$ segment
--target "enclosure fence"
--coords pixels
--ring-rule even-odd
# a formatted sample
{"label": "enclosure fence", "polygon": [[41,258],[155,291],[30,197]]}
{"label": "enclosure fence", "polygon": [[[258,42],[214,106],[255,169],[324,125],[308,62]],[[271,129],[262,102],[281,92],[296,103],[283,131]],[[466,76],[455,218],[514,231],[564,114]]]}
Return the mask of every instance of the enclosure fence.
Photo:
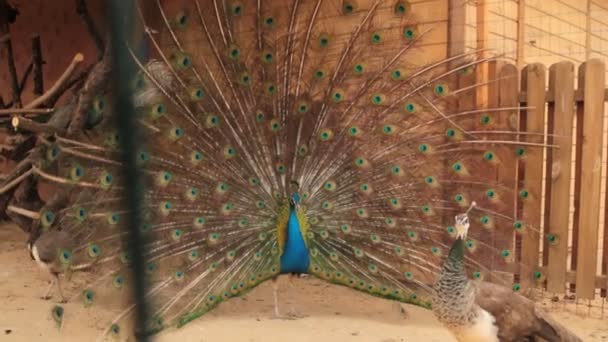
{"label": "enclosure fence", "polygon": [[[498,180],[510,180],[517,187],[513,201],[505,200],[511,207],[516,220],[512,229],[505,229],[503,238],[512,239],[515,257],[525,264],[539,266],[526,275],[523,270],[507,270],[515,274],[520,273],[522,287],[538,285],[552,295],[575,295],[577,300],[599,303],[603,315],[606,311],[603,306],[606,301],[608,285],[608,229],[605,222],[606,184],[602,176],[607,167],[605,150],[608,144],[604,130],[604,110],[608,95],[605,78],[606,66],[600,59],[592,59],[577,66],[571,61],[563,61],[547,67],[540,63],[527,65],[520,72],[514,63],[492,62],[488,67],[488,78],[495,81],[489,83],[487,98],[489,106],[509,108],[518,107],[505,122],[494,123],[494,129],[508,131],[529,143],[547,144],[554,146],[545,150],[516,148],[512,157],[504,156],[496,176]],[[526,222],[524,228],[518,222]]]}

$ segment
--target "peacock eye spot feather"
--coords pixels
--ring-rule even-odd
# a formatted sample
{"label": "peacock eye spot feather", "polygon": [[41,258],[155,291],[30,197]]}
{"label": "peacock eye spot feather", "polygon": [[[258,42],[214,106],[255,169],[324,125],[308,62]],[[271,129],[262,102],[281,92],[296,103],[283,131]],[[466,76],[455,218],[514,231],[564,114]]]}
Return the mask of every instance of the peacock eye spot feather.
{"label": "peacock eye spot feather", "polygon": [[354,12],[355,8],[354,4],[350,2],[348,2],[344,4],[343,8],[344,14],[350,14]]}
{"label": "peacock eye spot feather", "polygon": [[353,72],[356,74],[362,74],[364,71],[364,66],[361,64],[356,64],[353,68]]}
{"label": "peacock eye spot feather", "polygon": [[474,278],[477,279],[481,278],[481,273],[477,271],[478,272],[474,272],[473,275]]}
{"label": "peacock eye spot feather", "polygon": [[64,311],[63,307],[59,306],[54,306],[51,312],[52,314],[53,319],[58,323],[61,323],[64,315]]}
{"label": "peacock eye spot feather", "polygon": [[416,106],[412,103],[407,103],[405,106],[405,110],[409,113],[414,113],[416,110]]}
{"label": "peacock eye spot feather", "polygon": [[264,21],[265,26],[270,27],[274,26],[275,22],[274,18],[272,17],[267,17]]}
{"label": "peacock eye spot feather", "polygon": [[525,154],[525,149],[520,147],[516,149],[516,155],[519,157],[523,157]]}
{"label": "peacock eye spot feather", "polygon": [[340,91],[335,91],[332,93],[332,97],[333,101],[337,103],[342,101],[344,98],[344,94]]}
{"label": "peacock eye spot feather", "polygon": [[316,70],[314,74],[316,79],[321,79],[325,76],[325,72],[322,70]]}
{"label": "peacock eye spot feather", "polygon": [[483,115],[480,119],[481,124],[483,125],[487,125],[491,123],[491,117],[487,115]]}
{"label": "peacock eye spot feather", "polygon": [[529,191],[524,189],[520,191],[520,198],[521,196],[524,200],[525,199],[529,197]]}
{"label": "peacock eye spot feather", "polygon": [[487,161],[493,161],[495,158],[494,153],[490,151],[488,151],[484,153],[484,159]]}
{"label": "peacock eye spot feather", "polygon": [[446,133],[446,137],[451,138],[455,136],[455,130],[451,128],[449,128],[448,130],[447,128],[445,135]]}
{"label": "peacock eye spot feather", "polygon": [[178,19],[178,23],[182,26],[185,26],[187,22],[187,16],[185,14],[181,14],[183,15],[180,15]]}
{"label": "peacock eye spot feather", "polygon": [[402,15],[406,13],[408,8],[406,2],[400,1],[395,6],[394,10],[395,14],[400,15]]}
{"label": "peacock eye spot feather", "polygon": [[319,39],[319,45],[321,48],[325,48],[326,47],[330,44],[330,40],[328,36],[326,35],[321,35],[321,37]]}
{"label": "peacock eye spot feather", "polygon": [[443,85],[439,84],[434,87],[434,91],[436,95],[443,95],[445,92],[445,87]]}
{"label": "peacock eye spot feather", "polygon": [[307,102],[302,101],[302,102],[299,103],[297,107],[298,112],[302,114],[307,113],[309,110],[309,106]]}
{"label": "peacock eye spot feather", "polygon": [[518,231],[523,229],[523,223],[519,221],[516,221],[513,225],[514,229]]}
{"label": "peacock eye spot feather", "polygon": [[230,50],[230,57],[233,59],[238,59],[240,57],[241,53],[240,54],[240,49],[236,48],[234,48]]}
{"label": "peacock eye spot feather", "polygon": [[459,203],[463,201],[464,200],[464,196],[460,194],[457,194],[454,198],[456,202],[460,202]]}
{"label": "peacock eye spot feather", "polygon": [[495,197],[495,191],[491,189],[490,189],[486,191],[486,196],[491,199]]}
{"label": "peacock eye spot feather", "polygon": [[428,145],[424,144],[420,144],[418,150],[419,148],[419,151],[423,153],[428,151]]}
{"label": "peacock eye spot feather", "polygon": [[231,11],[234,16],[238,16],[242,14],[243,8],[239,1],[238,3],[233,4],[231,8]]}
{"label": "peacock eye spot feather", "polygon": [[449,234],[451,234],[455,232],[455,228],[452,226],[448,226],[446,229]]}
{"label": "peacock eye spot feather", "polygon": [[512,290],[515,292],[519,292],[521,289],[521,285],[519,283],[515,283],[512,287]]}
{"label": "peacock eye spot feather", "polygon": [[373,33],[371,36],[371,43],[374,44],[378,44],[382,42],[382,38],[380,34],[378,33]]}
{"label": "peacock eye spot feather", "polygon": [[403,36],[407,39],[410,40],[414,38],[415,38],[415,31],[414,29],[410,27],[406,27],[403,32]]}

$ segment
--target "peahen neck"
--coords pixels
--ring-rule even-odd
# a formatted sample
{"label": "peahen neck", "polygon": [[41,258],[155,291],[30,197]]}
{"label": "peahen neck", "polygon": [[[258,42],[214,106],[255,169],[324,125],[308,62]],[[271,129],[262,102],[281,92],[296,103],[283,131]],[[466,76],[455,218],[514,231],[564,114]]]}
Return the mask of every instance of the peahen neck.
{"label": "peahen neck", "polygon": [[465,244],[463,238],[457,238],[454,242],[449,252],[447,260],[444,265],[444,272],[457,273],[465,274],[464,264]]}
{"label": "peahen neck", "polygon": [[280,269],[281,273],[308,273],[310,259],[306,245],[300,228],[300,224],[297,216],[296,209],[292,207],[290,210],[287,226],[287,234],[283,251],[280,261]]}

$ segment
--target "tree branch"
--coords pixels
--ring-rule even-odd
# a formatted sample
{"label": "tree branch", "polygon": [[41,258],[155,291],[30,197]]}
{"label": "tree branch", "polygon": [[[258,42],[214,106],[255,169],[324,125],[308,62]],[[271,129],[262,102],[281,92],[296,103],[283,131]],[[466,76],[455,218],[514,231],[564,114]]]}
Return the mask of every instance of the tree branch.
{"label": "tree branch", "polygon": [[103,39],[101,35],[97,29],[94,22],[91,17],[86,4],[85,0],[76,0],[76,12],[81,18],[84,22],[86,26],[88,31],[92,38],[97,48],[98,52],[97,60],[101,60],[105,50],[105,44]]}

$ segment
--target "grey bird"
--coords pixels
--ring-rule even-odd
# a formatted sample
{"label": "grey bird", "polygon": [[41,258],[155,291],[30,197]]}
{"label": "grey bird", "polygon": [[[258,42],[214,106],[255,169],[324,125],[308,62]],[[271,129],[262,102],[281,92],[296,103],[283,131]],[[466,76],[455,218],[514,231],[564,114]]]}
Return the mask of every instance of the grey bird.
{"label": "grey bird", "polygon": [[51,279],[51,283],[44,295],[40,298],[47,300],[52,298],[53,291],[56,286],[61,302],[68,302],[64,296],[61,285],[59,275],[69,270],[69,266],[72,258],[72,250],[75,246],[75,242],[68,233],[61,231],[53,231],[43,232],[41,235],[33,234],[27,244],[28,249],[33,260],[35,260],[39,267],[49,273]]}
{"label": "grey bird", "polygon": [[433,301],[433,310],[439,321],[451,331],[460,342],[537,341],[543,340],[552,342],[562,341],[573,342],[582,340],[555,321],[537,307],[534,302],[514,292],[509,288],[488,282],[474,282],[469,280],[466,274],[464,257],[465,249],[465,241],[470,224],[467,213],[476,205],[474,201],[466,213],[458,214],[455,218],[456,239],[451,248],[435,286],[436,295]]}

